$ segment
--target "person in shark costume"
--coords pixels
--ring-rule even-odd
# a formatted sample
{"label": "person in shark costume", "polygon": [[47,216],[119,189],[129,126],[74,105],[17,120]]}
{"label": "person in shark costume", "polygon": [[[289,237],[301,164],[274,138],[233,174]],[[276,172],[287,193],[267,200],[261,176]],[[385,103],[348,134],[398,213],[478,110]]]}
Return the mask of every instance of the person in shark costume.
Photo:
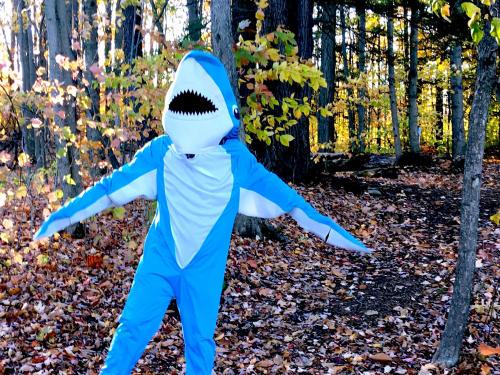
{"label": "person in shark costume", "polygon": [[237,213],[262,218],[274,218],[287,212],[305,229],[315,234],[331,245],[360,252],[370,252],[363,244],[329,218],[320,214],[290,187],[275,175],[264,168],[238,139],[239,111],[224,66],[217,58],[207,52],[191,51],[181,61],[172,84],[166,94],[163,125],[167,135],[157,137],[138,151],[133,160],[100,181],[50,215],[36,234],[35,239],[47,237],[60,230],[110,207],[123,205],[139,197],[158,201],[156,213],[146,238],[142,257],[101,374],[130,374],[150,339],[159,328],[166,309],[172,298],[176,299],[181,318],[185,343],[186,370],[189,375],[211,374],[216,351],[213,337],[216,324],[226,262],[234,220]]}

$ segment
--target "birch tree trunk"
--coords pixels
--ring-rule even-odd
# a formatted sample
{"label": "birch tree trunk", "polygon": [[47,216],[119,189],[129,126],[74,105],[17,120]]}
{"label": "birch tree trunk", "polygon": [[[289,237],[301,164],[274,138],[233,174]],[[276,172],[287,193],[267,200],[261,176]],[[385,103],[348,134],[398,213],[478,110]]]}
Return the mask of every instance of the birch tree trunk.
{"label": "birch tree trunk", "polygon": [[[64,133],[63,129],[67,127],[71,134],[76,134],[75,98],[70,95],[66,95],[63,104],[57,102],[54,106],[54,121],[59,130],[55,135],[56,145],[57,150],[63,154],[57,160],[57,184],[62,187],[63,192],[66,199],[76,196],[82,189],[81,177],[79,173],[78,152],[67,140],[63,135]],[[70,39],[71,31],[68,24],[68,15],[65,0],[47,0],[45,6],[45,16],[47,32],[47,39],[49,51],[49,79],[54,86],[57,80],[59,86],[64,88],[73,83],[71,73],[61,68],[56,61],[56,55],[62,55],[74,60],[73,52],[70,47]],[[56,90],[53,90],[52,95],[57,96]],[[57,114],[58,113],[64,113],[64,118]]]}
{"label": "birch tree trunk", "polygon": [[408,94],[409,98],[408,109],[409,131],[410,151],[415,154],[420,153],[420,129],[418,123],[417,87],[418,83],[418,27],[419,13],[418,4],[413,3],[411,9],[410,32],[410,66],[409,73]]}
{"label": "birch tree trunk", "polygon": [[457,41],[453,44],[450,55],[451,74],[450,78],[451,98],[451,113],[452,135],[452,158],[455,162],[459,162],[464,159],[466,146],[465,142],[464,127],[463,85],[462,84],[462,49],[460,43]]}
{"label": "birch tree trunk", "polygon": [[[460,236],[455,281],[448,317],[438,350],[434,356],[433,361],[447,366],[454,366],[458,361],[464,333],[467,326],[472,292],[475,267],[477,240],[481,180],[485,138],[485,133],[491,99],[495,83],[495,69],[498,46],[495,39],[487,31],[478,46],[478,60],[474,96],[469,119],[469,129],[468,144],[466,154],[462,196]],[[490,8],[492,15],[496,17],[500,17],[500,2],[496,1]],[[485,30],[490,30],[490,23],[486,21]]]}
{"label": "birch tree trunk", "polygon": [[[359,16],[359,25],[358,48],[358,74],[362,77],[366,72],[365,62],[366,58],[366,10],[363,2],[359,2],[357,8],[357,12]],[[358,99],[359,103],[357,105],[358,118],[357,141],[357,151],[361,153],[365,153],[365,131],[366,133],[365,124],[365,113],[366,111],[364,102],[366,99],[366,90],[364,86],[364,80],[362,80],[361,85],[358,90]]]}
{"label": "birch tree trunk", "polygon": [[[336,65],[336,59],[335,50],[336,44],[335,40],[336,30],[336,13],[337,7],[335,3],[329,2],[322,2],[322,13],[321,20],[322,24],[321,35],[321,70],[328,86],[320,89],[319,101],[319,105],[323,107],[333,102],[335,93],[335,83],[336,77],[335,73]],[[335,137],[335,130],[334,117],[323,117],[318,112],[318,140],[320,144],[331,144],[326,150],[334,148]]]}
{"label": "birch tree trunk", "polygon": [[393,8],[389,12],[387,19],[387,32],[388,44],[387,51],[389,91],[390,97],[390,105],[393,133],[396,162],[402,157],[402,151],[399,128],[399,123],[396,91],[395,82],[395,75],[394,62],[395,60],[393,46],[394,33],[393,12]]}

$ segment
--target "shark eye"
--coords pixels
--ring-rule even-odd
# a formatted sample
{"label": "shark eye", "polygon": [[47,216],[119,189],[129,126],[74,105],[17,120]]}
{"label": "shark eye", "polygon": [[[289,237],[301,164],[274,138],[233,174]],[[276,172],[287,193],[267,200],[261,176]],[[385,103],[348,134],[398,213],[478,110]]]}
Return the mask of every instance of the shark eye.
{"label": "shark eye", "polygon": [[238,120],[240,119],[240,115],[237,105],[233,105],[233,113],[234,117]]}

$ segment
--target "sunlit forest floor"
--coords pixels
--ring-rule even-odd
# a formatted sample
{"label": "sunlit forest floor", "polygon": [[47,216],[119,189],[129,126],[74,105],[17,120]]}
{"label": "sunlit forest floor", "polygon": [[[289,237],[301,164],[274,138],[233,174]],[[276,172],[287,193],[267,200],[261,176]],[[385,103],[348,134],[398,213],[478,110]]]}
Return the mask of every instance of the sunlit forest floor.
{"label": "sunlit forest floor", "polygon": [[[355,179],[348,174],[325,175],[306,185],[296,187],[317,209],[330,215],[376,250],[373,256],[360,256],[330,247],[303,231],[288,217],[273,221],[287,239],[283,242],[233,237],[216,338],[218,348],[216,374],[272,374],[276,373],[339,374],[436,374],[444,372],[429,364],[444,326],[446,309],[450,300],[458,240],[462,175],[449,172],[449,162],[438,162],[435,167],[424,169],[404,169],[397,179],[369,178]],[[102,364],[121,310],[131,284],[146,230],[147,203],[139,202],[128,206],[124,219],[117,219],[109,212],[91,220],[85,239],[73,240],[63,236],[50,242],[30,243],[30,213],[34,209],[36,225],[40,223],[44,201],[29,202],[12,201],[1,213],[15,223],[18,238],[0,248],[2,267],[0,285],[0,373],[39,373],[95,374]],[[498,296],[494,290],[499,284],[500,228],[488,219],[500,206],[500,162],[487,161],[483,180],[477,265],[473,306],[460,366],[444,373],[489,374],[500,368],[499,356],[483,357],[477,353],[481,342],[493,346],[500,342]],[[135,371],[145,374],[179,374],[183,368],[183,343],[178,314],[171,306],[159,333],[153,339]]]}

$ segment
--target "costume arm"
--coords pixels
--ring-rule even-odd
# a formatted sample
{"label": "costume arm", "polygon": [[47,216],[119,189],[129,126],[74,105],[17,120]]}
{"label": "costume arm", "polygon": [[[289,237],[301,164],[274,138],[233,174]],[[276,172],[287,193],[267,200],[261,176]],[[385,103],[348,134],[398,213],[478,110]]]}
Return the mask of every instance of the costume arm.
{"label": "costume arm", "polygon": [[249,216],[264,218],[273,218],[285,213],[291,215],[302,228],[313,233],[331,245],[350,250],[366,253],[372,252],[364,244],[328,217],[320,214],[295,191],[274,174],[267,170],[264,166],[257,162],[255,158],[246,148],[242,153],[244,173],[240,189],[239,213]]}
{"label": "costume arm", "polygon": [[153,148],[152,141],[139,150],[131,161],[87,189],[74,198],[70,200],[46,219],[34,237],[35,240],[50,236],[56,232],[96,214],[108,208],[123,205],[139,197],[143,197],[152,200],[156,199],[157,192],[156,173],[157,164],[153,155]]}

